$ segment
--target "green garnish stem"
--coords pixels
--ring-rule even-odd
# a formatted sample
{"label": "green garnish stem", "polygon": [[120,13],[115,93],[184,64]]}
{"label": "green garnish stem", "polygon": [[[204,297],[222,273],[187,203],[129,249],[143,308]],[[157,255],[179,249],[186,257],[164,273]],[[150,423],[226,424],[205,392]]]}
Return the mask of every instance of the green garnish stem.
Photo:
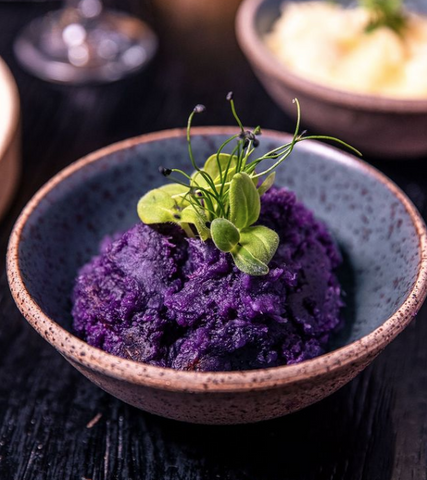
{"label": "green garnish stem", "polygon": [[[279,243],[278,235],[273,230],[261,225],[256,225],[259,219],[261,207],[260,197],[274,184],[275,170],[292,152],[297,143],[309,139],[332,140],[360,154],[360,152],[341,140],[327,136],[305,136],[305,132],[299,133],[301,116],[300,105],[297,99],[293,100],[297,108],[297,118],[295,130],[291,141],[249,161],[259,143],[257,136],[261,133],[260,127],[256,127],[253,131],[245,130],[236,110],[231,91],[227,96],[234,117],[240,129],[240,134],[235,135],[223,142],[217,152],[209,157],[202,168],[198,167],[193,154],[191,139],[191,126],[194,115],[205,110],[201,105],[196,106],[189,116],[187,127],[187,138],[189,157],[194,170],[191,176],[179,169],[160,167],[161,173],[171,179],[171,172],[180,175],[183,179],[173,179],[175,182],[150,191],[141,198],[138,204],[138,213],[142,221],[147,224],[166,223],[171,222],[180,225],[188,237],[195,237],[195,231],[202,242],[211,239],[218,249],[231,255],[238,269],[250,275],[266,275],[269,270],[268,265],[275,253]],[[274,164],[260,172],[256,172],[256,168],[265,160],[275,160]],[[237,139],[237,143],[230,153],[222,153],[226,146]],[[259,178],[267,176],[259,186],[258,182]]]}
{"label": "green garnish stem", "polygon": [[403,0],[359,0],[359,4],[370,12],[370,20],[364,31],[368,33],[372,32],[381,27],[387,27],[389,28],[398,34],[401,35],[407,23],[407,17],[403,8]]}

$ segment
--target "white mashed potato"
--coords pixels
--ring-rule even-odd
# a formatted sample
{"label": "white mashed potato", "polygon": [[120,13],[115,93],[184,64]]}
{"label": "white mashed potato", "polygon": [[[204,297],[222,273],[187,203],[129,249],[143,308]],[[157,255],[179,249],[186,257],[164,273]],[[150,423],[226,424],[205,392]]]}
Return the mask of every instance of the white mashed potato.
{"label": "white mashed potato", "polygon": [[380,27],[369,33],[364,32],[369,20],[369,13],[363,8],[344,8],[338,5],[317,1],[299,3],[290,2],[283,5],[282,14],[265,39],[266,44],[281,61],[296,73],[313,81],[344,90],[392,97],[409,98],[427,97],[427,16],[409,15],[405,30],[400,35],[386,27]]}

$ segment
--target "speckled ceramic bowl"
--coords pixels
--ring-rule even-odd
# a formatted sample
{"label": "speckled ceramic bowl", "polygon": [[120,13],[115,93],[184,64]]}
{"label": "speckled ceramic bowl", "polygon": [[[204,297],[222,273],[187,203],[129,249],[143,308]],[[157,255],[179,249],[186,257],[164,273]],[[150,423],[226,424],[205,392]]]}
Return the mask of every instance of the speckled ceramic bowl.
{"label": "speckled ceramic bowl", "polygon": [[[348,142],[366,154],[387,158],[402,158],[419,156],[427,153],[427,99],[406,100],[352,93],[324,86],[297,75],[279,61],[263,42],[263,38],[280,14],[280,6],[287,0],[244,0],[240,7],[237,18],[236,27],[238,41],[258,77],[271,97],[289,114],[295,116],[295,107],[292,103],[292,99],[297,97],[301,103],[303,123],[311,127],[317,132],[331,134]],[[410,7],[426,12],[425,1],[413,0]]]}
{"label": "speckled ceramic bowl", "polygon": [[[149,188],[163,183],[164,179],[158,172],[159,165],[171,165],[188,170],[189,164],[184,130],[173,130],[143,136],[116,144],[89,155],[60,172],[37,193],[22,212],[11,235],[7,259],[8,278],[15,301],[29,323],[73,365],[97,385],[128,403],[150,412],[175,419],[206,424],[226,424],[252,422],[278,417],[302,408],[327,396],[349,381],[371,362],[394,337],[405,328],[418,311],[426,295],[427,246],[425,225],[414,207],[401,191],[383,175],[363,162],[332,148],[315,142],[298,144],[293,154],[277,173],[277,185],[290,187],[328,225],[341,247],[345,258],[345,267],[341,274],[344,287],[348,292],[346,316],[347,328],[336,340],[331,352],[300,364],[253,371],[218,373],[176,371],[121,359],[86,344],[71,333],[70,297],[77,270],[94,255],[103,236],[129,227],[139,221],[136,212],[137,199]],[[194,129],[193,147],[197,159],[205,159],[236,129],[211,127]],[[260,147],[260,153],[289,141],[289,135],[264,130]]]}

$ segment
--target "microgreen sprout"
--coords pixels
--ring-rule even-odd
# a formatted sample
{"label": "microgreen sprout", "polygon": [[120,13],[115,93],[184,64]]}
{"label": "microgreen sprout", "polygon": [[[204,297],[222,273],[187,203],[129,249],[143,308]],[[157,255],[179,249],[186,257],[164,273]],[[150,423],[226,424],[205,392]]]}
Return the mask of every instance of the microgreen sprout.
{"label": "microgreen sprout", "polygon": [[[187,127],[187,139],[189,156],[194,172],[190,175],[180,169],[159,167],[160,173],[174,182],[152,190],[143,196],[138,203],[138,215],[145,224],[156,224],[170,222],[177,224],[182,228],[188,237],[197,237],[204,241],[211,239],[218,249],[231,254],[237,267],[242,271],[251,275],[265,275],[269,272],[268,264],[276,252],[279,242],[279,238],[276,232],[262,225],[255,225],[259,218],[261,206],[260,197],[272,187],[275,179],[275,169],[288,158],[296,144],[307,139],[331,140],[349,148],[360,156],[360,152],[341,140],[327,136],[307,136],[305,132],[299,133],[301,113],[298,99],[294,100],[297,110],[297,120],[295,130],[291,141],[252,159],[255,149],[259,146],[261,131],[259,126],[252,130],[245,129],[236,111],[232,91],[226,97],[240,131],[223,142],[219,149],[206,160],[202,169],[197,165],[192,148],[191,128],[194,115],[205,111],[204,105],[197,105],[190,114]],[[223,153],[227,146],[231,149],[231,153]],[[270,161],[271,165],[263,169],[266,161]]]}
{"label": "microgreen sprout", "polygon": [[360,5],[370,11],[371,17],[366,29],[367,34],[368,33],[373,31],[380,27],[387,27],[399,34],[401,34],[406,25],[407,18],[403,9],[403,0],[359,0]]}

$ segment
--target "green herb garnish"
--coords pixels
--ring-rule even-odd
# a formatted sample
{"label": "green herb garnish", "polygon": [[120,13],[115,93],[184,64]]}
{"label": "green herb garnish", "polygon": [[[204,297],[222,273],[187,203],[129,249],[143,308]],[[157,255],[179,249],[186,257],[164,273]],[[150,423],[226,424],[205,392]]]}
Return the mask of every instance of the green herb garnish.
{"label": "green herb garnish", "polygon": [[[172,183],[150,191],[141,198],[137,208],[139,217],[145,224],[155,224],[171,222],[179,225],[189,237],[198,237],[203,241],[211,239],[219,250],[231,253],[237,268],[250,275],[266,275],[269,271],[268,264],[276,252],[279,242],[279,238],[276,232],[262,225],[253,225],[258,221],[261,207],[260,197],[273,185],[275,176],[274,170],[290,155],[295,145],[303,140],[314,139],[333,140],[351,149],[360,156],[358,151],[341,140],[327,136],[305,136],[305,132],[299,134],[300,120],[300,106],[298,100],[294,100],[297,107],[297,121],[292,140],[288,143],[272,150],[261,156],[252,159],[255,149],[259,145],[260,127],[256,127],[253,131],[245,130],[236,112],[232,92],[227,95],[233,115],[239,126],[240,132],[227,139],[220,147],[218,151],[209,157],[202,168],[198,167],[193,154],[190,131],[194,115],[205,111],[204,105],[197,105],[189,117],[187,129],[187,138],[189,155],[194,171],[191,176],[178,169],[161,167],[160,171],[164,176],[172,178],[172,174],[180,174]],[[267,160],[275,162],[271,166],[257,173],[256,169]],[[234,145],[230,153],[222,153],[228,144]]]}
{"label": "green herb garnish", "polygon": [[380,27],[387,27],[399,34],[401,34],[406,24],[406,16],[403,9],[403,0],[359,0],[361,6],[367,9],[371,12],[371,17],[370,21],[366,27],[366,32],[371,32]]}

